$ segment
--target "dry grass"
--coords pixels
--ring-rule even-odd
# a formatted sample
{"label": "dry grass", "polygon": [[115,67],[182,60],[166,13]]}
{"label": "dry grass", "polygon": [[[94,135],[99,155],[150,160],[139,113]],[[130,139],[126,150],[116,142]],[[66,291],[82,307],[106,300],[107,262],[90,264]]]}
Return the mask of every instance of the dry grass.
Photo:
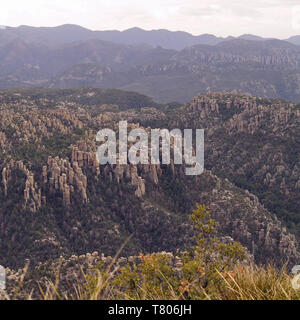
{"label": "dry grass", "polygon": [[128,238],[112,260],[110,264],[105,266],[100,264],[84,269],[78,265],[80,272],[76,273],[72,268],[74,275],[69,281],[64,276],[68,270],[61,270],[60,265],[55,265],[48,277],[55,273],[53,280],[41,276],[36,284],[30,280],[26,283],[25,276],[29,266],[24,267],[24,273],[20,278],[19,282],[14,284],[8,295],[2,295],[3,299],[79,300],[182,300],[186,299],[197,300],[300,300],[300,290],[293,289],[292,284],[293,275],[287,272],[286,266],[279,270],[273,266],[259,267],[253,265],[245,259],[244,248],[238,243],[221,243],[218,238],[209,236],[215,231],[214,222],[210,217],[208,207],[198,205],[193,212],[191,219],[199,231],[197,244],[193,249],[193,254],[181,254],[181,267],[171,262],[169,254],[160,253],[144,255],[140,254],[138,262],[128,262],[122,267],[116,262],[122,250],[130,239]]}
{"label": "dry grass", "polygon": [[219,299],[226,300],[300,300],[300,290],[293,289],[291,282],[293,276],[287,273],[284,268],[279,271],[275,268],[270,266],[266,267],[238,267],[231,272],[229,272],[225,275],[219,274],[225,284],[225,290],[219,294]]}
{"label": "dry grass", "polygon": [[118,299],[127,300],[182,300],[187,298],[195,300],[199,299],[210,300],[300,300],[300,290],[293,289],[291,282],[293,276],[287,273],[285,268],[278,270],[272,266],[264,267],[243,266],[239,265],[229,272],[223,273],[218,272],[219,278],[219,282],[217,286],[211,287],[208,293],[196,280],[193,284],[181,279],[181,284],[178,288],[178,283],[173,283],[160,271],[162,281],[160,286],[151,286],[152,284],[146,281],[139,284],[134,290],[116,285],[114,280],[117,270],[111,265],[104,273],[99,270],[93,270],[93,275],[82,272],[84,281],[80,280],[74,281],[69,288],[62,290],[59,281],[59,274],[56,274],[56,281],[45,280],[38,284],[38,291],[35,293],[31,292],[26,295],[22,290],[23,279],[20,285],[12,296],[3,295],[1,299],[29,299],[52,300],[114,300]]}

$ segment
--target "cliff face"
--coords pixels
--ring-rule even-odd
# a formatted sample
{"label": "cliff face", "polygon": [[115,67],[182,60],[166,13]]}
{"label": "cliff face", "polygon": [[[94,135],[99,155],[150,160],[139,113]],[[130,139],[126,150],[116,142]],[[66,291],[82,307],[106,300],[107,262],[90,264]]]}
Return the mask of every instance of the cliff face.
{"label": "cliff face", "polygon": [[261,64],[264,65],[272,65],[296,67],[299,65],[299,51],[298,47],[286,42],[277,40],[269,40],[260,42],[254,41],[249,41],[242,39],[234,39],[234,40],[223,42],[214,47],[201,45],[189,47],[184,49],[174,56],[172,59],[177,61],[205,63],[215,64],[222,63],[244,63],[248,62]]}
{"label": "cliff face", "polygon": [[[0,225],[0,264],[13,267],[24,265],[25,259],[30,259],[33,264],[55,258],[62,254],[69,255],[97,251],[113,255],[128,235],[133,234],[133,239],[124,252],[125,256],[141,252],[174,251],[183,249],[192,242],[194,231],[189,222],[188,217],[196,202],[210,206],[213,218],[219,223],[218,229],[221,234],[239,241],[253,254],[257,263],[267,263],[273,261],[279,265],[287,262],[294,263],[299,259],[296,237],[288,232],[283,222],[290,222],[273,209],[271,199],[265,196],[271,194],[277,196],[276,184],[280,186],[280,205],[297,218],[297,211],[293,212],[283,199],[287,198],[296,206],[299,200],[297,194],[299,175],[297,169],[298,161],[294,154],[299,140],[293,139],[298,133],[299,109],[292,104],[280,101],[263,100],[255,97],[224,94],[200,95],[189,104],[171,109],[167,106],[161,109],[151,108],[121,110],[115,105],[103,105],[78,103],[95,97],[98,93],[96,89],[85,89],[68,96],[59,94],[48,97],[38,91],[32,96],[23,92],[6,93],[1,96],[0,123],[1,142]],[[96,132],[102,128],[118,129],[118,120],[128,120],[130,129],[142,126],[149,129],[159,127],[206,128],[206,169],[201,176],[191,177],[185,175],[185,165],[99,165],[96,159]],[[296,143],[292,153],[287,153],[281,139]],[[248,173],[251,168],[253,177]]]}

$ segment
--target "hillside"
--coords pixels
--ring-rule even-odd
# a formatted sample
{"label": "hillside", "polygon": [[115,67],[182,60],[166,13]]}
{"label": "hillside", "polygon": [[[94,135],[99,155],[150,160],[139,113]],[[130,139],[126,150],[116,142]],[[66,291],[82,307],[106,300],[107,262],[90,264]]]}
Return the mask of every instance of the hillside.
{"label": "hillside", "polygon": [[[124,255],[163,251],[183,250],[191,244],[195,229],[188,223],[188,216],[196,202],[209,206],[213,217],[219,223],[218,234],[237,240],[247,247],[257,263],[274,263],[278,265],[296,262],[299,256],[295,234],[299,237],[298,189],[299,185],[299,107],[286,101],[262,99],[244,95],[224,94],[200,95],[186,105],[157,105],[149,98],[130,92],[88,88],[75,90],[12,90],[0,92],[0,170],[1,174],[0,193],[0,264],[15,268],[24,266],[25,259],[29,259],[33,265],[57,258],[61,255],[84,254],[95,250],[112,256],[130,234],[134,237],[124,249]],[[119,120],[127,120],[131,129],[137,126],[156,128],[206,128],[206,169],[201,176],[186,176],[182,165],[145,165],[99,166],[95,157],[96,145],[95,140],[96,132],[102,128],[116,129]]]}
{"label": "hillside", "polygon": [[154,30],[148,31],[138,28],[122,31],[93,31],[74,25],[63,25],[52,28],[48,27],[36,28],[28,26],[21,26],[16,28],[6,27],[0,29],[0,89],[32,87],[57,88],[63,89],[84,87],[113,88],[129,91],[134,91],[151,96],[157,103],[165,103],[172,101],[186,103],[199,93],[222,92],[234,92],[270,98],[280,98],[296,102],[300,101],[299,74],[300,49],[297,35],[286,40],[268,39],[249,34],[233,37],[222,38],[207,34],[196,36],[183,32],[173,32],[166,30]]}

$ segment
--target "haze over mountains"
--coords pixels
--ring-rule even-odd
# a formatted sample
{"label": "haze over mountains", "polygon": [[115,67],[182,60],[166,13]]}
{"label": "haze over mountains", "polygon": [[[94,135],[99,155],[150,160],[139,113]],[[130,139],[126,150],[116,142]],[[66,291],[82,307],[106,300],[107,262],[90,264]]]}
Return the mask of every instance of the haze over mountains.
{"label": "haze over mountains", "polygon": [[[1,41],[9,41],[18,38],[30,42],[37,42],[49,45],[55,45],[79,41],[84,41],[92,39],[96,39],[130,45],[142,43],[154,46],[161,46],[168,49],[180,50],[188,46],[199,44],[215,45],[221,42],[234,39],[231,35],[225,38],[221,37],[217,37],[211,34],[203,34],[196,36],[187,32],[179,31],[170,31],[165,29],[155,30],[144,30],[137,27],[122,31],[115,30],[99,31],[93,31],[77,25],[67,24],[55,27],[33,27],[29,26],[9,27],[3,27],[0,30]],[[267,39],[255,35],[247,34],[239,36],[240,39],[262,41]],[[300,45],[300,36],[294,36],[285,40],[297,45]]]}
{"label": "haze over mountains", "polygon": [[295,36],[286,40],[268,39],[248,34],[236,38],[232,37],[222,38],[207,34],[195,36],[185,32],[173,32],[166,30],[157,30],[147,31],[137,28],[122,31],[92,31],[76,25],[65,25],[56,27],[37,27],[21,26],[16,28],[3,26],[0,30],[0,88],[34,87],[69,88],[92,86],[103,88],[117,88],[146,94],[163,103],[171,101],[186,102],[200,92],[204,93],[216,91],[247,93],[263,97],[282,98],[294,101],[300,101],[300,71],[299,67],[300,57],[300,36]]}

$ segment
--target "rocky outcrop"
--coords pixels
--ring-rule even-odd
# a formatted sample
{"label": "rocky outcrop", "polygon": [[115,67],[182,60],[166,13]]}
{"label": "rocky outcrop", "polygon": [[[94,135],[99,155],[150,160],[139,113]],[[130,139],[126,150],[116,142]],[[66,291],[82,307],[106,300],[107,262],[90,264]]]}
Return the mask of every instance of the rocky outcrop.
{"label": "rocky outcrop", "polygon": [[199,95],[189,104],[182,108],[182,115],[183,121],[186,126],[190,125],[194,128],[205,128],[205,142],[206,166],[212,169],[216,175],[226,177],[241,187],[249,189],[258,196],[260,201],[265,204],[267,208],[282,217],[290,225],[294,225],[299,212],[299,180],[300,176],[299,165],[299,142],[300,114],[298,106],[282,100],[268,100],[247,95],[242,95],[231,93],[213,93],[206,95]]}
{"label": "rocky outcrop", "polygon": [[87,191],[87,178],[82,171],[81,167],[79,166],[78,162],[75,161],[71,163],[66,159],[48,157],[48,166],[45,170],[49,176],[49,190],[52,195],[56,190],[60,191],[63,197],[63,201],[66,207],[69,207],[71,203],[71,194],[77,191],[81,197],[83,203],[88,202]]}
{"label": "rocky outcrop", "polygon": [[27,168],[23,161],[18,161],[10,160],[7,166],[3,168],[2,173],[2,183],[4,187],[4,193],[7,198],[8,194],[8,184],[11,178],[12,171],[17,170],[21,171],[25,176],[24,199],[24,207],[29,209],[34,212],[40,209],[42,205],[42,199],[41,190],[38,185],[35,181],[34,177],[34,173]]}
{"label": "rocky outcrop", "polygon": [[[0,150],[1,181],[0,186],[0,238],[7,239],[23,259],[24,249],[14,227],[9,228],[10,221],[22,221],[19,225],[25,242],[31,244],[29,251],[35,262],[47,259],[47,255],[68,254],[101,249],[105,252],[120,248],[120,240],[134,233],[134,249],[141,248],[151,251],[176,250],[189,245],[194,233],[187,217],[196,202],[210,206],[213,217],[219,223],[218,232],[239,241],[249,249],[258,263],[266,263],[272,260],[279,264],[298,260],[297,242],[295,238],[274,215],[274,210],[263,206],[262,192],[271,192],[281,202],[298,203],[300,182],[297,154],[297,133],[299,129],[299,108],[292,104],[277,100],[271,101],[244,95],[218,93],[198,96],[189,104],[182,106],[166,106],[159,109],[152,108],[123,110],[110,105],[84,104],[88,98],[96,99],[97,94],[92,90],[79,92],[70,98],[37,97],[8,95],[5,99],[0,95]],[[186,177],[184,170],[186,165],[133,165],[129,164],[99,165],[95,154],[97,146],[95,139],[97,130],[108,127],[118,132],[118,120],[130,119],[135,123],[128,123],[128,129],[147,127],[160,128],[205,128],[205,166],[211,169],[196,177]],[[22,215],[22,208],[31,210],[35,215]],[[0,251],[6,248],[0,241]],[[5,257],[9,263],[18,263]],[[245,181],[250,182],[249,189],[245,185]],[[292,218],[298,217],[295,211]]]}

